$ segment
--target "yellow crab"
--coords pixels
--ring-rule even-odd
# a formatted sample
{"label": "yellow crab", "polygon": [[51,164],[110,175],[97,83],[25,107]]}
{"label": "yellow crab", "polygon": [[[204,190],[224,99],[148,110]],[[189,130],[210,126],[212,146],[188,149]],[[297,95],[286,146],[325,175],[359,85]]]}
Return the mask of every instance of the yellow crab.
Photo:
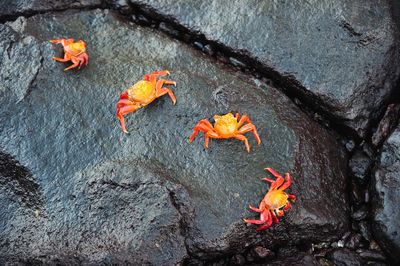
{"label": "yellow crab", "polygon": [[284,211],[287,211],[291,206],[290,200],[295,203],[296,199],[296,196],[291,194],[287,194],[284,190],[288,188],[291,184],[291,178],[288,172],[285,174],[286,180],[279,174],[271,168],[264,169],[268,171],[277,178],[275,181],[268,178],[263,178],[263,180],[271,183],[269,190],[260,203],[258,208],[251,206],[248,207],[254,211],[260,213],[260,220],[244,219],[246,223],[261,225],[256,230],[261,230],[269,228],[274,223],[278,223],[278,217],[284,216]]}
{"label": "yellow crab", "polygon": [[162,86],[165,84],[177,86],[175,81],[162,79],[156,80],[158,76],[168,75],[171,73],[167,70],[162,71],[154,72],[153,73],[144,75],[143,80],[139,81],[127,90],[120,95],[120,99],[117,104],[117,108],[116,115],[120,122],[123,132],[127,133],[127,131],[124,119],[124,115],[129,113],[134,112],[138,109],[143,107],[149,104],[157,98],[167,94],[169,95],[174,105],[176,103],[176,99],[174,93],[168,88]]}
{"label": "yellow crab", "polygon": [[72,39],[60,39],[58,40],[50,40],[51,43],[60,44],[62,44],[65,54],[64,53],[64,58],[54,57],[53,56],[53,60],[61,62],[73,61],[71,62],[74,64],[64,69],[64,71],[66,71],[72,68],[78,67],[79,70],[83,64],[87,65],[88,63],[88,55],[86,52],[86,45],[84,41],[80,40],[76,42]]}
{"label": "yellow crab", "polygon": [[[209,138],[222,139],[235,138],[239,140],[244,141],[246,148],[247,152],[250,152],[250,146],[247,139],[243,134],[247,132],[252,131],[253,134],[259,145],[261,142],[255,126],[245,114],[241,118],[238,112],[234,117],[232,113],[228,113],[222,116],[216,115],[213,117],[215,121],[214,126],[206,119],[200,120],[194,128],[193,132],[189,139],[190,143],[194,140],[199,131],[205,132],[205,147],[208,148]],[[244,123],[248,123],[244,125]]]}

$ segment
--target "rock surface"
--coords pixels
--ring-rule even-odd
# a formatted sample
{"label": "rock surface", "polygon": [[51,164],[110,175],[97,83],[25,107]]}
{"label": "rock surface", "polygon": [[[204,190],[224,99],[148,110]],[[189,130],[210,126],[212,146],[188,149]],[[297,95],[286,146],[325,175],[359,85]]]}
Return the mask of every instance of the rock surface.
{"label": "rock surface", "polygon": [[[203,259],[229,252],[243,251],[247,246],[261,242],[267,247],[307,241],[327,241],[348,230],[348,207],[345,184],[346,154],[332,135],[306,116],[283,94],[251,77],[232,73],[200,53],[155,31],[121,21],[112,11],[70,11],[39,15],[0,25],[0,145],[4,166],[0,165],[0,205],[8,207],[0,210],[0,262],[87,263],[146,263],[158,265],[162,262],[171,265],[182,261],[189,254]],[[255,226],[246,226],[241,219],[257,216],[247,209],[248,204],[257,205],[269,187],[260,179],[266,176],[264,168],[270,166],[282,173],[291,172],[294,181],[288,192],[298,195],[298,200],[279,224],[263,232],[256,232]],[[115,107],[120,93],[140,79],[144,74],[166,68],[172,72],[170,79],[177,81],[177,87],[173,89],[177,98],[176,106],[165,96],[126,118],[129,134],[123,134],[115,115]],[[246,112],[257,127],[263,143],[258,147],[252,135],[248,135],[252,151],[247,155],[243,143],[236,140],[211,141],[208,151],[203,148],[203,136],[199,135],[192,144],[187,143],[193,127],[201,119],[230,111]],[[80,70],[62,71],[69,64],[55,62],[50,58],[62,55],[62,48],[47,41],[62,36],[86,40],[90,65]]]}
{"label": "rock surface", "polygon": [[378,126],[371,139],[372,144],[377,147],[379,147],[388,136],[398,123],[398,122],[400,115],[400,104],[396,103],[398,104],[392,104],[388,105],[387,109],[381,121],[380,121]]}
{"label": "rock surface", "polygon": [[[399,31],[392,16],[392,0],[357,0],[353,1],[343,0],[314,0],[306,2],[297,0],[274,1],[264,0],[215,1],[137,0],[129,0],[135,5],[146,9],[154,10],[164,17],[172,19],[192,31],[204,34],[206,39],[220,43],[240,54],[248,55],[279,76],[283,84],[290,84],[305,99],[338,122],[351,128],[361,136],[365,136],[371,118],[376,119],[381,112],[399,76],[400,67],[399,60]],[[150,15],[155,14],[151,10]]]}
{"label": "rock surface", "polygon": [[332,251],[328,254],[329,257],[335,265],[340,266],[359,266],[363,265],[363,262],[360,256],[355,252],[346,248],[342,248],[344,249],[336,249]]}
{"label": "rock surface", "polygon": [[0,20],[10,17],[15,17],[21,15],[21,14],[28,15],[39,12],[59,10],[63,10],[69,8],[78,8],[99,7],[103,1],[99,0],[52,0],[0,0]]}
{"label": "rock surface", "polygon": [[373,232],[383,249],[395,262],[400,263],[398,255],[400,251],[400,210],[398,205],[400,200],[400,126],[394,131],[384,144],[380,160],[374,176],[373,188],[375,192],[372,199],[373,207]]}

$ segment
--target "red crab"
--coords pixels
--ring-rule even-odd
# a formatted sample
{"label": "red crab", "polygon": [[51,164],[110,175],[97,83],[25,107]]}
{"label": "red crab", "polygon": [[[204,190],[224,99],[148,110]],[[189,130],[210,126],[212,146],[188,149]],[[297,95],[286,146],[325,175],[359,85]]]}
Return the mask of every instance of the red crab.
{"label": "red crab", "polygon": [[174,104],[176,103],[176,99],[174,93],[168,88],[162,86],[165,84],[177,86],[175,81],[163,79],[156,80],[158,76],[168,75],[171,73],[166,70],[163,71],[153,72],[153,73],[144,75],[143,80],[139,81],[132,86],[127,90],[120,95],[120,99],[117,104],[117,108],[116,115],[120,122],[123,132],[127,133],[124,119],[124,115],[129,113],[134,112],[138,109],[143,107],[147,105],[153,101],[157,98],[162,96],[168,94]]}
{"label": "red crab", "polygon": [[[234,117],[232,113],[229,113],[222,116],[216,115],[213,117],[215,121],[214,126],[207,120],[205,119],[200,120],[194,128],[193,134],[189,137],[190,144],[194,139],[200,130],[205,133],[205,147],[208,148],[209,138],[222,139],[235,138],[239,140],[244,141],[246,148],[247,152],[250,152],[250,147],[247,138],[243,134],[251,130],[258,144],[262,143],[258,134],[255,126],[245,114],[241,118],[238,112]],[[248,123],[244,125],[244,123]]]}
{"label": "red crab", "polygon": [[80,40],[74,43],[74,39],[61,39],[59,40],[50,40],[51,43],[60,44],[64,45],[63,46],[64,52],[64,58],[54,57],[53,56],[53,60],[61,62],[64,62],[71,61],[73,64],[63,70],[66,71],[72,68],[78,67],[79,70],[83,64],[87,65],[88,63],[88,55],[86,52],[86,45],[84,41]]}
{"label": "red crab", "polygon": [[256,230],[261,230],[269,228],[273,223],[279,223],[278,217],[284,216],[284,211],[287,211],[291,206],[290,199],[293,203],[297,200],[295,195],[287,194],[284,190],[288,188],[291,184],[291,178],[288,172],[285,174],[286,180],[274,170],[271,168],[265,168],[278,179],[274,181],[268,178],[264,178],[262,179],[272,183],[269,190],[263,199],[260,203],[259,208],[255,208],[250,205],[249,208],[254,211],[260,213],[260,220],[256,220],[244,219],[245,222],[248,223],[260,225]]}

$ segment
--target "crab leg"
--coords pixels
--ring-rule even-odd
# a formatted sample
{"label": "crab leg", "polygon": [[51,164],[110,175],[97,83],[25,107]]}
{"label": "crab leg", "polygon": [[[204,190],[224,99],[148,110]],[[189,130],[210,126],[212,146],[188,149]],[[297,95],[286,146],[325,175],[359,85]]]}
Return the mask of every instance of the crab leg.
{"label": "crab leg", "polygon": [[72,56],[71,60],[73,63],[72,65],[64,69],[64,71],[66,71],[72,68],[74,68],[78,66],[80,62],[77,58],[73,57]]}
{"label": "crab leg", "polygon": [[124,115],[129,114],[127,113],[133,112],[138,109],[138,107],[134,105],[129,105],[131,106],[124,106],[120,108],[118,108],[117,115],[117,117],[120,121],[121,126],[124,133],[128,133],[127,129],[126,128],[124,117]]}
{"label": "crab leg", "polygon": [[156,78],[159,76],[168,75],[171,73],[167,70],[162,70],[164,71],[152,72],[154,73],[144,75],[143,80],[152,82],[154,85],[156,82]]}
{"label": "crab leg", "polygon": [[285,179],[274,170],[271,168],[266,168],[264,169],[268,171],[278,179],[272,183],[270,190],[271,188],[271,190],[279,187],[283,184],[284,180]]}
{"label": "crab leg", "polygon": [[62,62],[66,62],[70,60],[70,56],[66,53],[65,52],[64,58],[55,57],[51,58],[56,61]]}
{"label": "crab leg", "polygon": [[236,113],[236,117],[238,120],[238,127],[240,127],[246,122],[250,124],[253,124],[250,119],[249,119],[247,115],[243,115],[240,119],[240,114],[238,113]]}
{"label": "crab leg", "polygon": [[266,177],[261,180],[263,180],[267,181],[271,183],[274,183],[275,181]]}
{"label": "crab leg", "polygon": [[250,152],[250,148],[247,138],[243,135],[238,134],[234,136],[235,138],[240,140],[244,141],[246,148],[246,149],[248,153]]}
{"label": "crab leg", "polygon": [[156,93],[157,97],[164,95],[168,93],[168,94],[172,101],[175,106],[176,102],[176,98],[172,90],[168,89],[170,88],[163,87],[163,88],[157,90]]}
{"label": "crab leg", "polygon": [[57,44],[67,45],[74,42],[74,39],[59,39],[57,40],[50,40],[49,42]]}
{"label": "crab leg", "polygon": [[276,215],[274,211],[269,212],[272,214],[273,221],[274,223],[278,223],[279,221],[279,220]]}
{"label": "crab leg", "polygon": [[256,230],[261,230],[269,228],[272,224],[273,223],[271,215],[271,212],[269,210],[265,211],[265,212],[261,214],[261,220],[264,220],[264,225],[258,227]]}
{"label": "crab leg", "polygon": [[272,225],[271,214],[269,210],[266,210],[262,212],[260,216],[260,220],[247,219],[243,219],[246,223],[253,224],[262,224],[266,223]]}
{"label": "crab leg", "polygon": [[291,204],[288,200],[286,204],[286,206],[281,210],[286,211],[291,208]]}
{"label": "crab leg", "polygon": [[221,137],[214,131],[208,131],[205,135],[205,147],[208,148],[209,140],[209,138],[212,138],[217,139]]}
{"label": "crab leg", "polygon": [[254,124],[247,124],[243,126],[244,127],[239,128],[238,132],[241,134],[243,134],[247,132],[252,131],[252,132],[254,136],[257,141],[258,145],[262,144],[261,143],[261,141],[255,126]]}
{"label": "crab leg", "polygon": [[203,119],[199,121],[194,128],[194,130],[192,134],[189,139],[190,144],[194,139],[198,133],[199,131],[206,132],[210,131],[214,131],[214,129],[212,125],[208,120],[204,119]]}
{"label": "crab leg", "polygon": [[278,217],[282,217],[284,214],[283,210],[276,209],[275,212]]}
{"label": "crab leg", "polygon": [[297,199],[296,196],[291,194],[288,194],[288,199],[292,200],[294,203]]}
{"label": "crab leg", "polygon": [[176,86],[176,82],[171,80],[161,79],[157,81],[157,86],[159,82],[160,84],[161,82],[160,88],[163,84],[172,85]]}
{"label": "crab leg", "polygon": [[86,53],[84,53],[80,55],[79,56],[78,58],[80,62],[78,69],[80,69],[83,64],[85,64],[85,67],[88,63],[88,57]]}
{"label": "crab leg", "polygon": [[266,222],[262,220],[248,219],[244,219],[244,222],[254,224],[263,224]]}
{"label": "crab leg", "polygon": [[123,132],[128,133],[128,132],[125,125],[124,115],[129,114],[127,113],[133,112],[139,108],[140,107],[136,104],[127,99],[128,98],[128,94],[125,92],[120,95],[120,99],[117,104],[117,113],[116,115],[120,122]]}
{"label": "crab leg", "polygon": [[286,173],[285,175],[286,179],[286,181],[282,186],[277,189],[281,190],[284,190],[290,186],[291,184],[291,178],[289,174],[290,173]]}
{"label": "crab leg", "polygon": [[177,86],[175,81],[161,79],[156,82],[156,96],[159,97],[168,93],[168,94],[172,101],[175,106],[176,100],[176,98],[173,92],[169,88],[163,87],[162,87],[164,84]]}
{"label": "crab leg", "polygon": [[260,209],[252,206],[250,205],[249,204],[249,208],[254,211],[260,213],[264,210],[262,210]]}

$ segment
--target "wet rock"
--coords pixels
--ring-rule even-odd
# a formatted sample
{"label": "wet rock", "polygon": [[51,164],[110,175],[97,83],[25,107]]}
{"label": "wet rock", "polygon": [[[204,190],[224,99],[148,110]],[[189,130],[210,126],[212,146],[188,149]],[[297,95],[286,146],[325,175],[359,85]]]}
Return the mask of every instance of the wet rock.
{"label": "wet rock", "polygon": [[360,247],[362,239],[362,238],[361,234],[355,233],[356,234],[352,234],[346,242],[345,247],[352,249],[356,249]]}
{"label": "wet rock", "polygon": [[[187,257],[187,251],[201,259],[244,252],[248,246],[262,243],[266,248],[287,242],[291,243],[328,241],[348,230],[348,203],[346,199],[346,155],[333,135],[308,118],[286,97],[274,88],[243,74],[231,73],[198,51],[172,40],[163,34],[119,19],[112,11],[73,11],[39,15],[0,26],[0,126],[0,146],[4,154],[11,157],[28,172],[26,184],[36,184],[35,192],[25,197],[30,204],[22,204],[20,190],[11,177],[7,179],[6,189],[0,188],[0,206],[9,206],[0,210],[0,254],[26,261],[38,259],[45,263],[69,257],[80,264],[86,263],[174,264],[181,262]],[[292,174],[293,184],[288,190],[299,198],[279,224],[262,232],[255,231],[256,226],[243,224],[243,218],[258,217],[247,208],[249,204],[257,205],[268,189],[268,185],[260,179],[268,174],[262,169],[268,166]],[[147,74],[161,69],[168,69],[172,73],[169,78],[177,81],[177,87],[173,89],[177,98],[175,107],[167,96],[161,98],[135,113],[125,116],[129,134],[123,134],[114,113],[119,94]],[[202,134],[190,145],[187,140],[198,120],[229,111],[247,113],[257,127],[263,143],[258,146],[250,133],[251,154],[247,154],[243,144],[236,140],[211,140],[209,150],[204,149]],[[88,46],[89,65],[80,70],[62,71],[69,63],[54,62],[51,57],[62,55],[62,48],[47,41],[60,36],[71,36],[85,40]],[[19,171],[16,162],[9,171]],[[6,79],[13,76],[14,83]]]}
{"label": "wet rock", "polygon": [[297,89],[297,93],[330,116],[334,116],[341,123],[351,128],[361,136],[365,136],[371,118],[377,119],[396,84],[399,74],[399,31],[392,14],[392,1],[388,0],[380,1],[314,0],[305,4],[300,1],[262,1],[252,0],[228,1],[199,1],[193,0],[184,2],[172,0],[129,0],[145,9],[152,9],[168,19],[172,18],[195,33],[200,32],[208,39],[223,44],[238,53],[248,55],[261,63],[274,76],[278,75],[281,84]]}
{"label": "wet rock", "polygon": [[351,182],[351,196],[353,208],[357,208],[361,206],[364,202],[364,196],[360,190],[360,188],[358,184],[353,179]]}
{"label": "wet rock", "polygon": [[246,64],[236,58],[232,57],[229,57],[229,60],[231,64],[239,68],[245,68],[246,66]]}
{"label": "wet rock", "polygon": [[372,144],[376,146],[380,146],[387,137],[388,137],[391,132],[396,126],[400,116],[400,104],[390,104],[387,108],[387,109],[375,132],[372,137]]}
{"label": "wet rock", "polygon": [[353,174],[357,179],[357,180],[363,184],[365,184],[368,180],[368,176],[370,169],[372,165],[372,161],[364,152],[360,151],[356,151],[352,156],[350,160],[349,161],[349,166]]}
{"label": "wet rock", "polygon": [[375,237],[379,242],[382,248],[395,262],[399,263],[400,260],[398,255],[400,251],[400,211],[399,207],[400,195],[400,127],[397,127],[396,129],[386,141],[383,146],[382,151],[378,165],[374,175],[373,186],[374,193],[371,199],[372,204],[373,222],[372,228]]}
{"label": "wet rock", "polygon": [[202,51],[204,51],[204,46],[201,42],[195,41],[193,44],[196,48]]}
{"label": "wet rock", "polygon": [[129,6],[128,0],[105,0],[105,2],[109,7],[110,5],[113,9],[122,10],[129,10],[130,8],[130,4]]}
{"label": "wet rock", "polygon": [[262,264],[265,265],[278,265],[297,266],[301,265],[308,266],[320,266],[320,265],[314,256],[308,254],[304,254],[300,253],[297,255],[292,257],[284,258],[279,259],[272,262],[268,262],[267,264]]}
{"label": "wet rock", "polygon": [[148,26],[152,24],[152,22],[144,16],[140,14],[133,14],[131,17],[132,21],[139,25]]}
{"label": "wet rock", "polygon": [[345,145],[346,149],[350,152],[352,152],[354,150],[355,146],[355,142],[352,140],[348,140]]}
{"label": "wet rock", "polygon": [[170,25],[166,23],[162,22],[161,22],[158,27],[160,30],[166,33],[167,33],[172,36],[177,37],[179,34],[179,32]]}
{"label": "wet rock", "polygon": [[383,253],[378,251],[368,250],[361,249],[356,251],[360,254],[358,255],[365,260],[370,261],[385,261],[386,259]]}
{"label": "wet rock", "polygon": [[204,52],[209,55],[212,56],[214,56],[215,52],[213,47],[209,44],[208,44],[204,46]]}
{"label": "wet rock", "polygon": [[361,234],[364,238],[365,239],[368,241],[372,240],[371,239],[371,232],[369,224],[365,221],[361,221],[359,224],[359,230]]}
{"label": "wet rock", "polygon": [[230,264],[233,265],[245,265],[246,261],[246,259],[241,255],[240,254],[233,256],[231,259]]}
{"label": "wet rock", "polygon": [[[70,8],[77,8],[100,7],[102,0],[65,0],[61,1],[47,0],[0,0],[0,21],[12,17],[16,17],[20,15],[28,15],[39,12],[58,10],[64,10]],[[115,1],[114,0],[111,2],[121,2],[121,0]]]}
{"label": "wet rock", "polygon": [[352,215],[352,218],[357,221],[358,221],[362,220],[366,218],[368,214],[368,209],[367,205],[362,205],[361,207],[356,210],[355,211]]}
{"label": "wet rock", "polygon": [[342,248],[340,249],[336,249],[332,251],[328,254],[329,259],[331,259],[335,266],[359,266],[363,265],[363,263],[361,257],[354,251],[352,251],[346,248]]}
{"label": "wet rock", "polygon": [[256,246],[252,251],[253,254],[256,259],[260,260],[268,258],[271,258],[275,256],[274,252],[262,246]]}

